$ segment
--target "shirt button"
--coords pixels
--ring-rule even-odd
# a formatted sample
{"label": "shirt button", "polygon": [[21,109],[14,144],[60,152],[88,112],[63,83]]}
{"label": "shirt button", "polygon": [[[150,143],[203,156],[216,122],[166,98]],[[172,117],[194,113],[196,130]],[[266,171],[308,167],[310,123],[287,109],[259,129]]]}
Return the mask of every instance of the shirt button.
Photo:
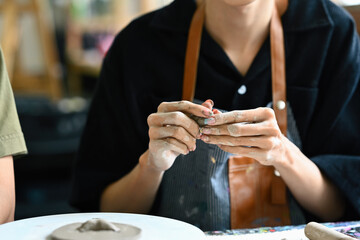
{"label": "shirt button", "polygon": [[243,85],[238,89],[238,93],[241,95],[245,94],[247,90],[246,86],[244,85]]}
{"label": "shirt button", "polygon": [[286,103],[284,101],[280,100],[276,102],[276,106],[278,110],[282,110],[285,109],[286,105]]}

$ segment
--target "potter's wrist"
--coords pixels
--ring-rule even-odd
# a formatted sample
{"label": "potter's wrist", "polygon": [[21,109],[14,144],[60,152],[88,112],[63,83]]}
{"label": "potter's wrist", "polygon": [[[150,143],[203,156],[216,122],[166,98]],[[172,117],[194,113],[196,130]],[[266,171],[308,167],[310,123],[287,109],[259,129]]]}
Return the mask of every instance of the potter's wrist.
{"label": "potter's wrist", "polygon": [[149,150],[148,150],[142,154],[139,159],[139,165],[141,170],[143,171],[150,172],[156,174],[163,174],[164,172],[164,170],[158,168],[153,165],[150,160],[151,157],[149,153]]}
{"label": "potter's wrist", "polygon": [[287,170],[289,167],[289,165],[282,161],[283,162],[278,162],[275,164],[273,164],[273,166],[275,169],[276,170],[280,173],[286,171],[287,171]]}
{"label": "potter's wrist", "polygon": [[281,140],[284,148],[284,151],[282,155],[281,160],[276,162],[273,166],[279,171],[284,171],[292,169],[295,165],[295,161],[299,161],[303,155],[296,145],[293,144],[289,139],[284,136],[283,135]]}
{"label": "potter's wrist", "polygon": [[282,155],[280,160],[275,162],[272,166],[280,172],[283,171],[286,171],[292,168],[293,159],[290,155],[287,150],[284,151],[286,152]]}

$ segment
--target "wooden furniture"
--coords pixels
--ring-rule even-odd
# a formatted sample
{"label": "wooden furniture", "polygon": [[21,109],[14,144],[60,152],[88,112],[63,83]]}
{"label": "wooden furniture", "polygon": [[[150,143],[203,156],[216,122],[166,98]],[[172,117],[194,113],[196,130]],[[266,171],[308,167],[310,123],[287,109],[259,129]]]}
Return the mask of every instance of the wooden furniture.
{"label": "wooden furniture", "polygon": [[357,30],[360,35],[360,4],[358,5],[344,6],[345,9],[348,10],[348,11],[353,17],[355,21],[357,26]]}
{"label": "wooden furniture", "polygon": [[[3,26],[1,38],[1,43],[7,66],[8,72],[14,92],[19,94],[44,95],[54,100],[59,99],[62,95],[62,89],[61,85],[58,59],[53,31],[49,25],[49,20],[45,18],[46,14],[49,9],[46,9],[46,1],[40,0],[29,0],[21,3],[13,0],[3,0],[0,4],[0,11],[3,17]],[[21,46],[21,42],[24,38],[20,24],[21,17],[25,15],[34,16],[40,42],[40,46],[44,67],[44,72],[33,74],[25,70],[22,66],[20,56]]]}

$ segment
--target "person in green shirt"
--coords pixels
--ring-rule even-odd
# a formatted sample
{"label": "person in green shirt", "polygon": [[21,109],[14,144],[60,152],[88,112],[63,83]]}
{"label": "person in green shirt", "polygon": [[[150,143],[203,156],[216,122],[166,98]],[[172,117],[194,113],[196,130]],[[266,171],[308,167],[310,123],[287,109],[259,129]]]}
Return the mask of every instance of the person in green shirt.
{"label": "person in green shirt", "polygon": [[14,220],[15,204],[15,187],[14,180],[13,157],[17,155],[26,154],[27,150],[24,138],[19,121],[16,109],[13,93],[6,68],[4,57],[0,47],[0,207],[0,224],[12,221]]}

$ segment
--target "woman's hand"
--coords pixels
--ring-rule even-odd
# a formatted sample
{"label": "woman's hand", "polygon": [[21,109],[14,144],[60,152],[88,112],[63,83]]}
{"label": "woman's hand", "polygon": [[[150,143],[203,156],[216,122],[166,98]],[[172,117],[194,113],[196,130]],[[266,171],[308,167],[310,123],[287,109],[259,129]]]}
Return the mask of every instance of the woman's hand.
{"label": "woman's hand", "polygon": [[159,105],[157,112],[148,116],[149,134],[150,141],[149,144],[149,152],[146,164],[160,171],[164,171],[170,168],[179,154],[183,154],[185,155],[196,149],[196,139],[200,137],[199,130],[199,126],[196,121],[191,118],[191,116],[195,116],[203,118],[208,118],[213,116],[212,110],[209,106],[209,102],[207,101],[201,105],[196,104],[186,101],[181,101],[177,102],[164,102]]}
{"label": "woman's hand", "polygon": [[216,144],[225,151],[238,155],[252,158],[256,160],[261,164],[274,166],[278,171],[293,195],[298,202],[308,211],[326,221],[333,221],[343,216],[345,210],[344,199],[338,188],[328,179],[322,173],[318,167],[307,157],[302,153],[300,149],[282,134],[279,128],[276,120],[274,111],[270,108],[259,108],[251,110],[235,111],[225,113],[217,114],[207,120],[208,125],[202,129],[202,134],[201,139],[207,143]]}
{"label": "woman's hand", "polygon": [[281,164],[286,157],[286,150],[291,142],[281,133],[276,120],[274,111],[270,108],[258,108],[256,109],[240,111],[235,111],[214,115],[212,118],[208,119],[208,124],[212,126],[203,127],[201,139],[205,142],[218,145],[223,150],[231,153],[256,159],[259,162],[264,165],[274,165]]}

